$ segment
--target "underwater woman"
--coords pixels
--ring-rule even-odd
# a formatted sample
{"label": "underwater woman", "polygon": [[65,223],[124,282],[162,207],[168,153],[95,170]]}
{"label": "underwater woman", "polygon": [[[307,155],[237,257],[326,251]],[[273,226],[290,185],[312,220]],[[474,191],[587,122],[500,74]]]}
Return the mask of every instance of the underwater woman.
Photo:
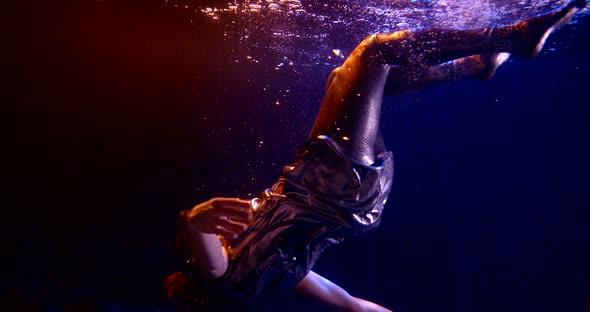
{"label": "underwater woman", "polygon": [[368,233],[379,225],[383,208],[390,191],[393,174],[392,153],[386,150],[379,129],[382,99],[384,95],[392,95],[459,78],[490,79],[500,65],[511,55],[530,59],[538,54],[552,31],[569,22],[574,14],[586,5],[586,0],[576,0],[550,13],[523,20],[507,26],[468,30],[440,29],[403,30],[388,34],[371,35],[360,43],[342,65],[334,70],[328,78],[325,96],[305,144],[299,149],[294,163],[284,167],[282,176],[272,187],[253,200],[230,198],[214,198],[181,213],[182,227],[177,239],[177,248],[183,264],[182,270],[167,277],[166,286],[169,297],[185,301],[194,311],[230,309],[238,311],[253,301],[273,293],[293,290],[331,309],[341,311],[390,311],[374,303],[350,295],[343,289],[311,270],[323,250],[348,238]]}

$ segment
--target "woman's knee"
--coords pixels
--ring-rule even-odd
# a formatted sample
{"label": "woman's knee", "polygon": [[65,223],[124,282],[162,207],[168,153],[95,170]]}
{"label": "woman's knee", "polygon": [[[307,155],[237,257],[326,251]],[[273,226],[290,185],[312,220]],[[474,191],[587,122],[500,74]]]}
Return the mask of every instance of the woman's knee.
{"label": "woman's knee", "polygon": [[403,30],[385,34],[373,34],[366,37],[359,45],[361,56],[364,59],[371,62],[394,65],[400,65],[405,62],[401,59],[408,53],[406,51],[409,46],[408,42],[414,36],[414,32],[410,30]]}

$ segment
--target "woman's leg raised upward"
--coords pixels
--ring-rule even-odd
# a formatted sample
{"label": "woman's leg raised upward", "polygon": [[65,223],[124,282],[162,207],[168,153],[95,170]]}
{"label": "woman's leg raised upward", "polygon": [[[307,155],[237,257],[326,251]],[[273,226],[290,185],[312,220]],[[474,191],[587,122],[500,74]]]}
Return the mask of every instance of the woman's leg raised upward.
{"label": "woman's leg raised upward", "polygon": [[[441,75],[452,71],[473,75],[466,66],[473,66],[474,57],[501,56],[497,53],[509,53],[522,57],[531,58],[539,53],[548,35],[556,28],[567,23],[578,10],[586,5],[586,0],[576,0],[555,11],[507,26],[474,30],[453,30],[445,29],[407,30],[386,34],[371,35],[358,45],[341,66],[333,71],[328,80],[326,93],[319,112],[308,137],[313,138],[319,135],[326,135],[338,141],[349,157],[365,164],[372,164],[375,159],[374,143],[377,137],[381,108],[381,102],[389,74],[421,73],[414,77],[422,80],[414,80],[413,89],[441,81],[449,80],[449,76]],[[489,78],[502,61],[496,61],[483,78]],[[404,83],[397,79],[389,79],[393,83]],[[487,65],[484,61],[480,69],[485,69]],[[395,90],[395,86],[388,86],[388,89]]]}

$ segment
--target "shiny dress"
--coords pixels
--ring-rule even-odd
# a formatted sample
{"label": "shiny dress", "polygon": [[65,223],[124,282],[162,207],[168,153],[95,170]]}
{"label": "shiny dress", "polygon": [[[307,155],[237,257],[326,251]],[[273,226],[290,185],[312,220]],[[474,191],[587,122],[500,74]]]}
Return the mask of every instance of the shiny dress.
{"label": "shiny dress", "polygon": [[380,153],[373,165],[367,166],[352,160],[343,153],[337,143],[324,135],[309,141],[302,150],[296,163],[285,167],[282,178],[271,188],[265,191],[261,197],[252,201],[255,209],[254,217],[248,229],[228,245],[229,261],[228,269],[222,277],[203,286],[198,301],[233,303],[245,303],[256,297],[267,295],[273,291],[294,288],[310,271],[322,252],[328,247],[342,242],[345,238],[364,234],[375,229],[380,223],[382,210],[390,191],[393,174],[393,160],[391,151]]}

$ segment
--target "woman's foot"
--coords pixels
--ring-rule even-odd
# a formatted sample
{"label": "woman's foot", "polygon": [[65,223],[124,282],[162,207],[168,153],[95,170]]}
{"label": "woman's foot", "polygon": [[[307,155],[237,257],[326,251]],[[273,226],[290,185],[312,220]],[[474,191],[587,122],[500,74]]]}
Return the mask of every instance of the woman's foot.
{"label": "woman's foot", "polygon": [[496,53],[492,54],[488,54],[478,55],[478,60],[482,67],[481,69],[471,76],[473,79],[480,80],[488,80],[492,78],[496,71],[498,67],[508,60],[510,56],[510,53]]}
{"label": "woman's foot", "polygon": [[543,47],[549,35],[557,28],[567,24],[571,21],[573,15],[586,6],[588,0],[573,0],[563,7],[555,11],[525,20],[515,24],[508,26],[506,30],[510,31],[512,34],[513,54],[521,57],[532,58],[539,54]]}

